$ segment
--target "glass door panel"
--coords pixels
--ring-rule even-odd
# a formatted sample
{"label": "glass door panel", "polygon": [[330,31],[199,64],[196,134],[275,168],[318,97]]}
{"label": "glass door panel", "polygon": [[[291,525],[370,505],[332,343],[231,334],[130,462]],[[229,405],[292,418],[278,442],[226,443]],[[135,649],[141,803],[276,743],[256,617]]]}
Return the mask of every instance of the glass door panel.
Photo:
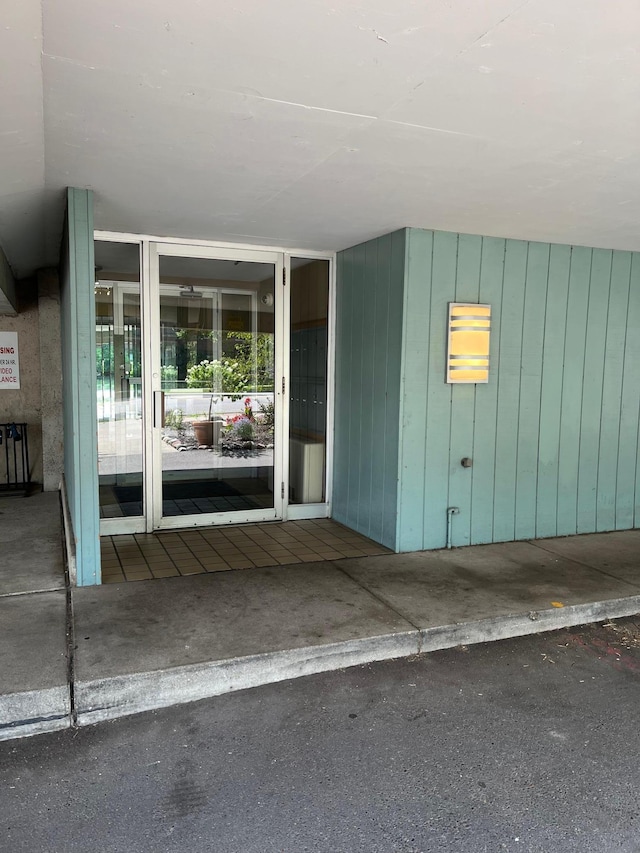
{"label": "glass door panel", "polygon": [[101,519],[141,518],[144,514],[143,491],[143,444],[142,347],[139,261],[140,245],[97,241],[95,245],[96,278],[95,287],[98,448],[99,504]]}
{"label": "glass door panel", "polygon": [[275,518],[276,502],[274,483],[276,408],[275,381],[275,264],[243,260],[160,254],[158,258],[159,314],[159,389],[155,394],[156,426],[159,432],[159,467],[161,512],[156,514],[157,526],[249,520],[262,513]]}

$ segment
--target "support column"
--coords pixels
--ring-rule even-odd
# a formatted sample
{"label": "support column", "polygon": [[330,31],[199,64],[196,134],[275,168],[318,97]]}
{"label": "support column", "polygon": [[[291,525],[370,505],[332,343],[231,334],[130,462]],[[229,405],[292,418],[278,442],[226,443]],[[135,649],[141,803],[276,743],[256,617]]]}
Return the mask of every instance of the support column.
{"label": "support column", "polygon": [[99,584],[101,580],[100,559],[97,450],[96,380],[93,215],[93,192],[69,187],[67,194],[67,218],[63,248],[61,283],[61,305],[64,439],[64,476],[76,555],[76,581],[79,586]]}

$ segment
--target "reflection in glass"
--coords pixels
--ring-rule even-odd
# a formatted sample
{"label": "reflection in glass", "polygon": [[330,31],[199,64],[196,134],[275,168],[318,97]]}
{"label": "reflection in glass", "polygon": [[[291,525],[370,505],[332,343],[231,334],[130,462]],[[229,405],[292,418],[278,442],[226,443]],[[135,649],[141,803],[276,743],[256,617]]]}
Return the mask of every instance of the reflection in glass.
{"label": "reflection in glass", "polygon": [[164,405],[164,424],[162,428],[162,478],[163,516],[173,516],[246,511],[273,508],[274,378],[274,266],[269,264],[160,256],[160,366]]}
{"label": "reflection in glass", "polygon": [[325,500],[328,317],[329,299],[329,260],[292,259],[291,270],[290,394],[290,426],[289,455],[290,504],[320,503]]}
{"label": "reflection in glass", "polygon": [[142,363],[139,264],[139,245],[96,241],[95,246],[96,275],[95,290],[98,447],[99,499],[101,519],[143,515],[142,463]]}

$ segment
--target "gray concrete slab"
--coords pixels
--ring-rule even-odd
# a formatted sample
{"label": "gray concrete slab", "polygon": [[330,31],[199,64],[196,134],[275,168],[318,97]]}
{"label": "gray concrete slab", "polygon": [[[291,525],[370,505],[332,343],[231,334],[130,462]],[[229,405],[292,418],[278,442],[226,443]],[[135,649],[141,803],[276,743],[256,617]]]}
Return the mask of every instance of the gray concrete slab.
{"label": "gray concrete slab", "polygon": [[78,721],[82,724],[316,672],[418,652],[419,635],[413,626],[329,563],[241,571],[81,589],[73,591],[76,641],[75,692]]}
{"label": "gray concrete slab", "polygon": [[63,589],[65,585],[62,541],[60,500],[58,492],[35,493],[29,497],[0,497],[0,596],[47,590]]}
{"label": "gray concrete slab", "polygon": [[61,728],[69,725],[70,706],[67,674],[66,639],[66,604],[64,591],[53,591],[36,594],[0,597],[0,740],[13,737]]}
{"label": "gray concrete slab", "polygon": [[577,536],[535,540],[536,546],[567,559],[572,559],[636,585],[640,587],[640,529],[607,533],[588,534]]}
{"label": "gray concrete slab", "polygon": [[479,642],[583,623],[596,619],[632,615],[640,610],[640,586],[634,585],[525,542],[519,542],[434,552],[425,552],[339,561],[338,565],[363,586],[422,630],[423,651],[464,643]]}

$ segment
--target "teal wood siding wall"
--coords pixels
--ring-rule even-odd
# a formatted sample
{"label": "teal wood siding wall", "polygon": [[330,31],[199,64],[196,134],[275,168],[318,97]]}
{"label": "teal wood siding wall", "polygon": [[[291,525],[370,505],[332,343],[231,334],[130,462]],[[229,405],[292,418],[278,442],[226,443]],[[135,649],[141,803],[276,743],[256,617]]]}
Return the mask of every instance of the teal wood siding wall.
{"label": "teal wood siding wall", "polygon": [[[629,528],[640,522],[640,471],[638,445],[640,390],[640,254],[413,230],[408,230],[402,356],[401,432],[399,440],[398,551],[439,548],[446,544],[446,509],[455,505],[461,511],[453,517],[452,541],[455,546]],[[451,301],[483,302],[492,305],[491,367],[488,385],[450,386],[445,383],[447,303]],[[472,468],[462,468],[460,460],[467,456],[473,459]]]}
{"label": "teal wood siding wall", "polygon": [[93,194],[89,191],[69,188],[67,199],[67,219],[63,244],[61,271],[61,312],[63,380],[64,464],[65,484],[76,547],[77,585],[100,584],[99,512],[98,503],[97,433],[95,348],[95,322],[93,220]]}
{"label": "teal wood siding wall", "polygon": [[400,231],[341,252],[338,256],[337,283],[335,428],[334,472],[332,515],[335,519],[395,550],[397,542],[397,502],[401,359],[406,231]]}

